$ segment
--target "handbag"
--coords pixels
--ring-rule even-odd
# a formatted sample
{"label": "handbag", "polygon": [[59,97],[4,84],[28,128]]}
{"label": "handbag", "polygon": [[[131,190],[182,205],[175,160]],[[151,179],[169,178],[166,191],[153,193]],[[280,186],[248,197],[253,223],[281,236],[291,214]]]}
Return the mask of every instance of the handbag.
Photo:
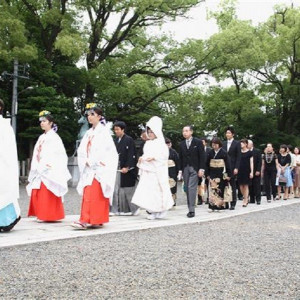
{"label": "handbag", "polygon": [[225,186],[224,193],[224,202],[228,202],[226,203],[232,202],[232,188],[230,184],[229,183]]}

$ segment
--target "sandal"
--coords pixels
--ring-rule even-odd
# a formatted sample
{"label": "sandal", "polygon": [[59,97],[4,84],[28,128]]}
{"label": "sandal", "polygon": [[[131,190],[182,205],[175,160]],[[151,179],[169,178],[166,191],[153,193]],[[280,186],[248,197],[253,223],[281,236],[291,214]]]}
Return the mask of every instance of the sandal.
{"label": "sandal", "polygon": [[86,230],[88,228],[86,223],[82,223],[78,221],[76,221],[72,223],[71,226],[77,229],[82,230]]}

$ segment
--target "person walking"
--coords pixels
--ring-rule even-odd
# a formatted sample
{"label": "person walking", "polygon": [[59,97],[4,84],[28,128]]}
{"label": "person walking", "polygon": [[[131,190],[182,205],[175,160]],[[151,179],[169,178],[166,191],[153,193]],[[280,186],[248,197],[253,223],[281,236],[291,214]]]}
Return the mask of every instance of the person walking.
{"label": "person walking", "polygon": [[295,198],[299,198],[300,196],[300,156],[299,147],[295,147],[294,149],[295,159],[294,177],[294,190]]}
{"label": "person walking", "polygon": [[271,202],[271,195],[273,198],[273,200],[276,200],[277,191],[276,184],[276,179],[278,167],[278,158],[276,153],[275,152],[271,143],[267,143],[267,147],[265,149],[263,154],[262,155],[262,167],[261,176],[263,177],[265,190],[267,199],[267,202]]}
{"label": "person walking", "polygon": [[250,183],[249,188],[250,199],[250,203],[257,203],[257,205],[261,205],[261,176],[262,160],[262,156],[260,150],[255,148],[252,140],[248,140],[248,149],[252,152],[253,156],[253,177]]}
{"label": "person walking", "polygon": [[226,151],[222,147],[222,143],[220,139],[215,136],[212,140],[212,148],[209,152],[207,156],[206,167],[206,175],[209,182],[209,187],[210,191],[209,198],[209,207],[212,211],[216,210],[220,210],[224,208],[222,205],[217,204],[223,202],[224,198],[224,192],[226,184],[228,184],[232,175],[230,165],[230,160]]}
{"label": "person walking", "polygon": [[92,126],[85,134],[78,149],[78,164],[80,173],[80,177],[77,189],[78,193],[82,196],[82,200],[81,211],[79,221],[75,221],[72,226],[77,229],[84,229],[101,227],[105,223],[109,222],[109,208],[112,202],[118,164],[118,154],[110,132],[110,125],[106,123],[102,110],[96,103],[90,103],[86,105],[86,114],[89,122]]}
{"label": "person walking", "polygon": [[20,221],[20,209],[18,201],[19,195],[19,172],[17,152],[16,141],[14,132],[10,124],[10,119],[3,119],[4,107],[4,101],[0,99],[0,169],[0,232],[8,232]]}
{"label": "person walking", "polygon": [[290,168],[291,162],[291,157],[288,153],[288,149],[287,145],[284,144],[280,146],[280,150],[278,156],[278,171],[276,181],[276,185],[278,189],[277,192],[278,193],[277,198],[278,200],[281,199],[281,189],[283,186],[284,192],[283,200],[288,200],[288,195],[289,187],[293,186],[292,181],[291,172]]}
{"label": "person walking", "polygon": [[172,148],[172,143],[170,139],[167,138],[165,139],[166,143],[167,147],[168,145],[169,150],[168,167],[169,181],[171,193],[174,201],[174,206],[176,206],[177,192],[177,176],[179,169],[179,158],[178,154],[175,149]]}
{"label": "person walking", "polygon": [[236,205],[237,200],[237,196],[236,189],[237,191],[236,179],[239,171],[241,156],[241,146],[240,142],[234,139],[235,133],[235,131],[233,127],[229,126],[226,130],[225,134],[227,139],[223,144],[223,149],[227,152],[230,159],[230,163],[232,176],[231,175],[230,183],[232,187],[232,201],[230,205],[230,210],[234,210]]}
{"label": "person walking", "polygon": [[197,195],[198,180],[204,176],[205,170],[205,153],[202,141],[199,139],[193,137],[193,131],[192,126],[188,125],[184,127],[182,132],[184,139],[180,144],[179,151],[179,171],[178,178],[181,179],[183,175],[184,184],[186,189],[187,203],[189,211],[187,215],[188,218],[191,218],[195,216],[195,203]]}
{"label": "person walking", "polygon": [[241,192],[243,196],[243,207],[245,207],[248,205],[249,197],[249,186],[253,177],[254,173],[253,158],[253,153],[248,148],[248,141],[247,139],[243,139],[240,141],[241,145],[241,155],[240,166],[238,174],[237,179]]}
{"label": "person walking", "polygon": [[35,216],[38,221],[43,221],[47,222],[54,221],[58,221],[64,219],[65,215],[62,197],[67,193],[68,189],[67,183],[71,176],[67,167],[68,159],[62,140],[56,132],[57,130],[57,126],[54,122],[54,117],[49,111],[43,110],[39,115],[40,127],[44,132],[38,139],[34,148],[30,172],[28,178],[27,192],[30,198],[30,202],[28,216]]}
{"label": "person walking", "polygon": [[162,131],[162,121],[159,117],[155,116],[146,123],[146,129],[148,140],[145,142],[143,155],[139,159],[138,164],[140,175],[140,179],[133,197],[132,203],[138,206],[146,209],[149,214],[147,219],[151,220],[158,219],[162,219],[166,217],[168,211],[174,204],[169,184],[168,167],[169,150],[166,144]]}
{"label": "person walking", "polygon": [[139,211],[137,206],[131,203],[135,188],[137,176],[136,167],[136,151],[133,139],[125,133],[126,124],[122,121],[118,121],[114,123],[113,127],[116,137],[114,141],[118,153],[119,159],[117,175],[116,180],[116,184],[113,197],[113,202],[110,215],[137,215]]}

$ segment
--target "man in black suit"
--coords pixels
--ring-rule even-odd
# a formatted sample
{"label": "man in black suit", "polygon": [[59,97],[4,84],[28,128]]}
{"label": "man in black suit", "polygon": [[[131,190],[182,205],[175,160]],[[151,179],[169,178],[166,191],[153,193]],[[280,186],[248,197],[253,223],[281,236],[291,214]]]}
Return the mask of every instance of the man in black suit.
{"label": "man in black suit", "polygon": [[227,139],[223,144],[222,148],[227,152],[230,160],[231,172],[233,175],[231,178],[230,183],[232,187],[232,201],[230,206],[230,210],[234,210],[236,205],[237,198],[236,189],[236,177],[238,173],[239,169],[240,162],[241,156],[241,147],[240,142],[234,139],[235,132],[233,128],[234,127],[228,127],[225,133]]}
{"label": "man in black suit", "polygon": [[195,203],[197,194],[198,178],[204,176],[205,164],[205,154],[203,145],[201,140],[193,137],[193,131],[192,126],[189,125],[184,127],[182,132],[184,139],[180,144],[179,153],[179,171],[180,169],[178,176],[180,180],[183,174],[184,185],[186,189],[187,201],[189,211],[187,217],[191,218],[195,216]]}
{"label": "man in black suit", "polygon": [[134,193],[137,176],[136,167],[136,152],[135,145],[133,139],[129,136],[125,134],[125,129],[126,125],[123,121],[118,121],[114,123],[113,127],[116,137],[114,140],[119,157],[119,164],[117,173],[116,184],[113,197],[113,204],[111,208],[111,215],[117,214],[118,215],[137,215],[139,211],[137,206],[131,203],[132,198]]}
{"label": "man in black suit", "polygon": [[249,186],[250,202],[251,203],[255,203],[256,201],[257,205],[261,205],[261,174],[262,160],[262,156],[260,150],[254,148],[253,142],[250,140],[248,140],[248,148],[253,154],[253,165],[254,169],[253,171],[254,175],[252,180],[251,181],[251,185]]}

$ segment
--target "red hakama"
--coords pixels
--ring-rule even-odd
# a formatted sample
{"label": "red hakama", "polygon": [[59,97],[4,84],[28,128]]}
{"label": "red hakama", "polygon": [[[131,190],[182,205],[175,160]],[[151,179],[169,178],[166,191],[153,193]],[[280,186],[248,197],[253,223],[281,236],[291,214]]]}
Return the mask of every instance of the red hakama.
{"label": "red hakama", "polygon": [[63,219],[65,217],[63,204],[61,197],[56,196],[50,191],[46,187],[42,182],[40,188],[41,189],[33,189],[31,196],[29,209],[28,216],[36,216],[39,220],[46,221],[55,221]]}
{"label": "red hakama", "polygon": [[87,186],[84,188],[83,195],[81,211],[80,222],[83,223],[87,223],[93,225],[98,225],[109,222],[109,199],[104,197],[101,185],[98,181],[94,178],[92,185]]}

